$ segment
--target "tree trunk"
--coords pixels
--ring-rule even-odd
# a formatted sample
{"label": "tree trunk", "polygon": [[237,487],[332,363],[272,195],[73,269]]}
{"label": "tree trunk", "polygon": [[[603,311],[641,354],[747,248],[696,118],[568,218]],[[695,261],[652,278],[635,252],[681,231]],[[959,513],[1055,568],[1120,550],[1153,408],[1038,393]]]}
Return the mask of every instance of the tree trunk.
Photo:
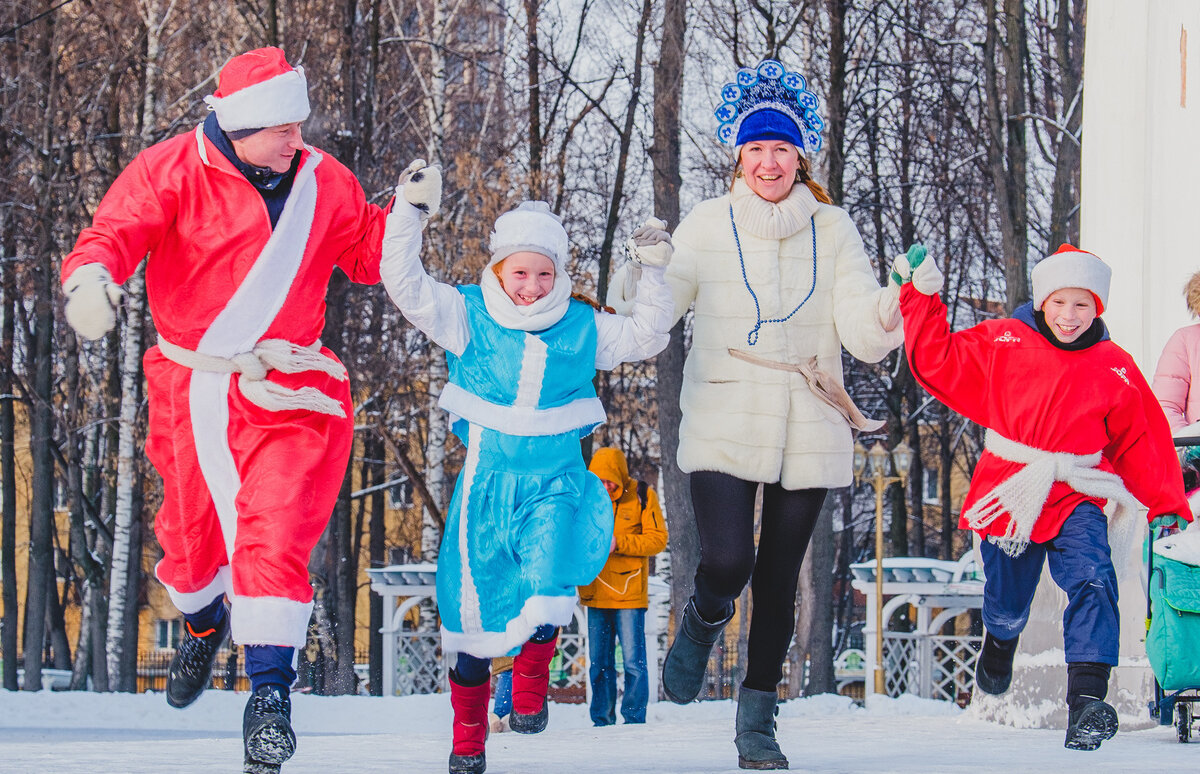
{"label": "tree trunk", "polygon": [[[677,467],[678,432],[681,415],[679,403],[684,359],[684,324],[682,320],[671,331],[669,345],[656,357],[658,421],[661,466],[663,473],[663,511],[669,527],[671,606],[680,612],[691,594],[695,571],[699,560],[699,542],[692,510],[687,477]],[[687,1],[683,0],[665,0],[662,37],[659,60],[654,69],[653,145],[651,150],[655,214],[673,230],[680,221],[680,115],[682,100]]]}
{"label": "tree trunk", "polygon": [[643,0],[642,9],[637,29],[636,43],[629,98],[626,104],[625,121],[618,138],[617,168],[610,197],[602,243],[599,256],[598,279],[598,298],[605,299],[611,268],[613,247],[621,210],[630,147],[633,139],[638,109],[641,99],[643,59],[646,35],[651,16],[652,4],[650,0]]}
{"label": "tree trunk", "polygon": [[[10,691],[19,689],[17,678],[18,656],[18,611],[16,557],[16,521],[15,428],[13,363],[15,338],[14,305],[16,297],[15,262],[9,258],[17,253],[16,235],[10,217],[10,210],[6,208],[0,211],[0,323],[0,515],[0,590],[4,612],[0,630],[0,661],[3,665],[3,688]],[[0,129],[0,160],[7,161],[9,136],[6,130]]]}
{"label": "tree trunk", "polygon": [[118,689],[126,682],[122,670],[127,642],[125,621],[127,603],[136,607],[136,597],[131,603],[126,599],[131,577],[140,571],[140,553],[135,554],[132,534],[140,517],[133,509],[136,459],[135,428],[140,402],[139,386],[142,376],[142,311],[144,303],[144,267],[139,269],[126,283],[126,323],[122,349],[121,403],[119,421],[119,440],[117,462],[117,491],[113,532],[113,548],[109,582],[109,613],[106,646],[106,657],[110,688]]}
{"label": "tree trunk", "polygon": [[[1027,277],[1027,240],[1028,218],[1026,208],[1027,193],[1025,131],[1026,94],[1025,89],[1026,29],[1022,0],[1002,0],[1005,37],[1001,40],[995,0],[988,0],[987,28],[984,46],[984,76],[988,132],[988,166],[995,192],[1001,233],[1006,282],[1006,314],[1011,315],[1016,308],[1030,298]],[[1001,77],[1004,85],[1003,96],[1000,90]]]}
{"label": "tree trunk", "polygon": [[528,191],[530,199],[540,200],[545,198],[543,174],[544,139],[542,135],[541,118],[541,91],[538,31],[540,8],[540,0],[524,0],[526,16],[526,65],[528,112],[529,177]]}
{"label": "tree trunk", "polygon": [[1063,243],[1079,244],[1079,213],[1081,156],[1080,135],[1082,109],[1083,43],[1086,6],[1085,0],[1059,0],[1053,33],[1060,76],[1059,85],[1059,103],[1062,107],[1061,121],[1066,130],[1061,132],[1056,143],[1055,171],[1051,191],[1051,207],[1049,221],[1049,238],[1045,248],[1046,255],[1052,253]]}
{"label": "tree trunk", "polygon": [[[37,691],[42,688],[41,673],[46,631],[46,616],[54,586],[53,548],[52,544],[55,468],[53,456],[54,430],[53,399],[54,297],[52,257],[57,249],[54,238],[54,202],[52,183],[59,173],[62,160],[46,153],[41,160],[34,183],[37,214],[34,254],[30,269],[32,283],[34,324],[26,358],[25,372],[31,383],[30,450],[32,464],[30,530],[23,645],[24,669],[23,690]],[[38,42],[37,56],[47,94],[40,140],[44,148],[53,148],[55,90],[57,81],[55,59],[52,49],[54,33],[53,17],[49,17]]]}
{"label": "tree trunk", "polygon": [[[371,695],[382,696],[383,674],[383,654],[384,642],[381,630],[385,622],[385,613],[382,596],[371,592],[369,599],[369,683]],[[382,489],[370,494],[370,514],[368,548],[370,566],[374,568],[384,567],[386,563],[386,541],[385,506],[387,491]],[[387,470],[382,461],[385,455],[383,444],[377,434],[371,434],[369,443],[364,443],[364,456],[373,461],[372,474],[369,479],[364,479],[364,485],[369,481],[369,486],[378,486],[386,480]]]}

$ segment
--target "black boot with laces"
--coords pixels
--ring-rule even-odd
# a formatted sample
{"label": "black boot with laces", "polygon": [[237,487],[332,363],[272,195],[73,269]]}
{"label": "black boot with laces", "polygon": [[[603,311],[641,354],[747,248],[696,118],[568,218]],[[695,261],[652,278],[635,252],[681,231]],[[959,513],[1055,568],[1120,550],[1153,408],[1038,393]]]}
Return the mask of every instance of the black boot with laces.
{"label": "black boot with laces", "polygon": [[259,687],[252,693],[246,706],[243,717],[244,757],[244,774],[278,774],[282,763],[288,760],[295,751],[296,739],[290,723],[291,704],[288,690],[280,685],[268,684]]}
{"label": "black boot with laces", "polygon": [[210,684],[216,654],[226,638],[229,628],[229,619],[226,614],[217,626],[198,633],[185,621],[185,633],[178,646],[169,667],[166,690],[168,704],[180,709],[193,703]]}

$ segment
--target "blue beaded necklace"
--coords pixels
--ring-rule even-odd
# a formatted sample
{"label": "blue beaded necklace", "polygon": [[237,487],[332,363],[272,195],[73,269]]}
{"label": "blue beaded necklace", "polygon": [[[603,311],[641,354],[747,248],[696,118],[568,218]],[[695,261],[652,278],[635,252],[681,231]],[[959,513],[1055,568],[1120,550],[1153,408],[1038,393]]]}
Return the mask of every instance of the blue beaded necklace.
{"label": "blue beaded necklace", "polygon": [[815,290],[817,274],[817,256],[815,219],[810,216],[810,230],[812,234],[812,286],[806,296],[789,314],[782,318],[762,319],[759,301],[755,292],[748,281],[740,240],[733,213],[732,203],[729,208],[730,220],[739,257],[739,262],[744,283],[754,302],[756,313],[756,322],[754,327],[747,335],[748,346],[755,346],[759,337],[759,331],[764,324],[777,323],[782,323],[791,319],[809,299]]}

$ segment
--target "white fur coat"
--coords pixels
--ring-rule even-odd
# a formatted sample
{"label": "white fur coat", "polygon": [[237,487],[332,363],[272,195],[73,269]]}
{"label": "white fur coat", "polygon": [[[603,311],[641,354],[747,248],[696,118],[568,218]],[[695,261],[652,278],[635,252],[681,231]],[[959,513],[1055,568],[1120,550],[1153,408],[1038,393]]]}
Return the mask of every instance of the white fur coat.
{"label": "white fur coat", "polygon": [[[734,358],[727,352],[731,347],[779,362],[804,363],[816,355],[819,367],[842,383],[841,348],[862,361],[876,362],[902,343],[903,335],[895,309],[896,288],[880,289],[855,226],[843,209],[819,203],[805,186],[797,185],[788,199],[775,205],[760,198],[739,178],[731,194],[702,202],[681,222],[673,237],[675,252],[666,275],[674,295],[676,320],[695,305],[694,329],[680,399],[682,413],[678,462],[684,472],[703,470],[724,472],[749,481],[780,482],[788,489],[846,486],[852,481],[852,438],[849,424],[836,410],[816,397],[800,374],[771,369]],[[813,288],[812,219],[816,227],[816,284],[812,295],[787,322],[762,324],[754,347],[746,338],[755,325],[755,304],[744,280],[729,216],[732,201],[745,267],[745,277],[758,299],[761,320],[786,317]],[[614,278],[615,290],[624,284]]]}

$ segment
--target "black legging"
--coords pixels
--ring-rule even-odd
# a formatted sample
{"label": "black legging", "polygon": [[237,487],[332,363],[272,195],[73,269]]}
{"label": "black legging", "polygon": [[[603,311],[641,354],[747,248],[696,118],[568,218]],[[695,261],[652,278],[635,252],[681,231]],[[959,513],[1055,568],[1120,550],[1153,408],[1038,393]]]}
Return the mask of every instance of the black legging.
{"label": "black legging", "polygon": [[755,690],[774,691],[782,678],[782,665],[795,629],[795,599],[800,568],[828,489],[785,490],[779,483],[764,484],[761,531],[756,559],[754,533],[754,503],[759,484],[718,472],[702,471],[690,475],[690,487],[702,554],[695,578],[694,603],[702,618],[711,621],[720,620],[750,579],[753,610],[750,623],[746,675],[742,685]]}

